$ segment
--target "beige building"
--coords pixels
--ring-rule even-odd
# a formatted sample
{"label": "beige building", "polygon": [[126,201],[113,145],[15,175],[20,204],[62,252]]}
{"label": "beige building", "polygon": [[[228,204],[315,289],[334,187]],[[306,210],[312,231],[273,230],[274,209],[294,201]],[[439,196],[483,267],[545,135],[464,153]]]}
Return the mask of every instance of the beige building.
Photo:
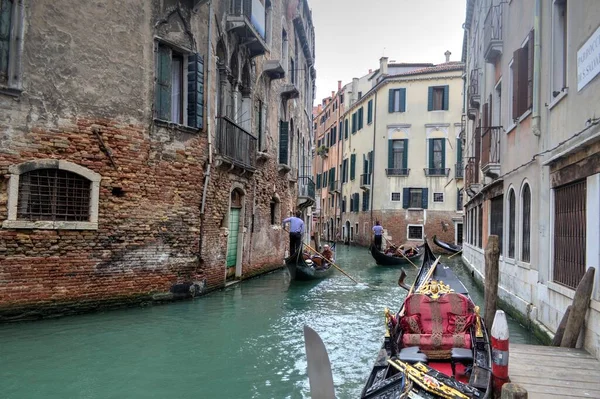
{"label": "beige building", "polygon": [[[501,245],[499,295],[524,322],[533,324],[540,336],[553,336],[587,268],[600,265],[599,239],[600,235],[600,131],[597,105],[600,101],[600,81],[596,77],[600,69],[600,3],[593,0],[572,0],[480,1],[468,0],[465,26],[466,102],[465,156],[467,161],[465,180],[466,194],[466,229],[463,259],[482,277],[484,273],[484,251],[489,234],[499,235]],[[596,282],[581,342],[595,357],[600,357],[600,304],[599,275],[596,271]]]}

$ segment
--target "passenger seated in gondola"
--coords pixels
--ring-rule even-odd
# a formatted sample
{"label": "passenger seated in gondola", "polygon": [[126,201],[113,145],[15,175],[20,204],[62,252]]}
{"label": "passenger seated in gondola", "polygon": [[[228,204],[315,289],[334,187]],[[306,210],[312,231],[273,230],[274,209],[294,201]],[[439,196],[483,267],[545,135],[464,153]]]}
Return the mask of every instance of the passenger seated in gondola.
{"label": "passenger seated in gondola", "polygon": [[411,257],[415,255],[417,253],[414,247],[410,247],[405,250],[404,255],[407,257]]}
{"label": "passenger seated in gondola", "polygon": [[321,254],[318,254],[314,255],[312,259],[314,263],[316,268],[324,268],[328,265],[326,264],[333,262],[333,253],[330,248],[329,245],[324,245],[324,248]]}
{"label": "passenger seated in gondola", "polygon": [[389,256],[393,256],[395,255],[397,251],[397,247],[396,246],[392,244],[386,249],[385,254],[385,255]]}

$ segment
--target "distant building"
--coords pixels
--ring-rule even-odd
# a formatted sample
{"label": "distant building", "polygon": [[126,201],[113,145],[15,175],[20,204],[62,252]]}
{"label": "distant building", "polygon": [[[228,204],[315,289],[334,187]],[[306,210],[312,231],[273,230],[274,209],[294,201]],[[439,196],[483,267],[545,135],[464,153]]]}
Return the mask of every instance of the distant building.
{"label": "distant building", "polygon": [[596,267],[596,282],[582,340],[585,348],[600,358],[600,275],[598,271],[600,226],[600,131],[598,105],[600,101],[600,80],[596,77],[600,71],[600,3],[594,0],[573,0],[482,1],[468,0],[463,55],[466,64],[465,111],[465,199],[466,231],[463,259],[475,269],[481,278],[484,274],[484,251],[490,234],[499,236],[501,247],[499,293],[523,318],[543,331],[554,333],[585,271],[590,267]]}
{"label": "distant building", "polygon": [[[384,225],[387,241],[399,244],[405,243],[420,244],[425,236],[436,235],[449,242],[462,242],[462,162],[459,138],[462,109],[462,79],[463,63],[449,61],[443,64],[389,64],[385,57],[380,60],[380,69],[354,80],[324,101],[324,107],[317,117],[317,146],[320,140],[328,150],[320,168],[319,161],[314,160],[317,188],[320,192],[322,229],[327,237],[361,245],[369,245],[372,238],[371,228],[377,219]],[[336,106],[338,113],[330,120],[331,114]],[[318,128],[320,123],[324,125],[322,131]]]}

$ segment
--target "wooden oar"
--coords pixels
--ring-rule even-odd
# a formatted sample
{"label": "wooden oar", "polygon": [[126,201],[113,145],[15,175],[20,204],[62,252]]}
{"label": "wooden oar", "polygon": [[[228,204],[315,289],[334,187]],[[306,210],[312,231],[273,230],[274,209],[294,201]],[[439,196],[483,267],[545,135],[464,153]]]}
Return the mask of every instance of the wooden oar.
{"label": "wooden oar", "polygon": [[[439,256],[431,267],[426,276],[424,280],[425,282],[429,280],[441,258],[441,256]],[[417,282],[416,278],[412,285],[408,294],[407,293],[407,297],[411,295],[415,288],[415,286]],[[405,307],[403,307],[401,313],[400,311],[400,316],[403,316],[405,311]]]}
{"label": "wooden oar", "polygon": [[[409,258],[405,256],[402,250],[401,249],[400,253],[411,265],[418,269],[418,266],[413,263]],[[395,244],[389,240],[382,236],[387,242],[395,246]]]}
{"label": "wooden oar", "polygon": [[321,256],[322,258],[333,266],[343,274],[357,284],[359,284],[359,282],[348,274],[333,262],[334,261],[329,260],[319,252],[307,244],[303,242],[303,245],[310,249],[312,251]]}
{"label": "wooden oar", "polygon": [[464,250],[460,250],[460,251],[453,254],[454,255],[449,256],[449,260],[450,259],[455,256],[462,253],[463,251]]}
{"label": "wooden oar", "polygon": [[332,374],[331,365],[326,349],[322,340],[318,334],[312,329],[305,324],[304,329],[305,347],[307,359],[307,369],[309,380],[311,394],[311,398],[336,399]]}

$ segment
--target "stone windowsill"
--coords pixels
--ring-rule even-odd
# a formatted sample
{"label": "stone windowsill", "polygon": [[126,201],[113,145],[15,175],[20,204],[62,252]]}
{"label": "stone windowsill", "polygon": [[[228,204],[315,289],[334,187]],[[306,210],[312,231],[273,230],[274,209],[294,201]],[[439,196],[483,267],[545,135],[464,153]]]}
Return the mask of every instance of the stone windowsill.
{"label": "stone windowsill", "polygon": [[90,222],[60,221],[35,221],[13,220],[5,220],[2,224],[2,228],[15,229],[33,229],[56,230],[98,230],[98,223]]}
{"label": "stone windowsill", "polygon": [[154,118],[154,124],[159,127],[162,127],[171,129],[191,134],[196,134],[201,133],[202,129],[192,127],[183,125],[176,123],[170,122],[163,120]]}
{"label": "stone windowsill", "polygon": [[2,94],[13,97],[20,97],[22,91],[21,89],[13,88],[3,85],[0,84],[0,94]]}

